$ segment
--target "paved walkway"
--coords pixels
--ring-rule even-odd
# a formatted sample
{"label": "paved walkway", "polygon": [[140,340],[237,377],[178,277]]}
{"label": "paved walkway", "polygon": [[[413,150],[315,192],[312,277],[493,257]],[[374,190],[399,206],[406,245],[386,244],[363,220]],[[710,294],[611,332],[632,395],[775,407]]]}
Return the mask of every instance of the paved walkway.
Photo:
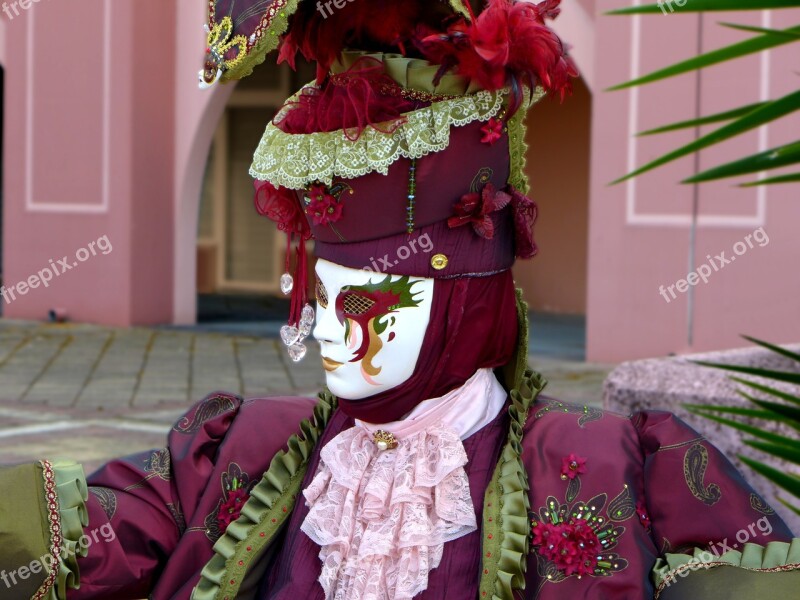
{"label": "paved walkway", "polygon": [[[250,397],[277,395],[315,395],[325,382],[317,348],[310,346],[308,357],[298,365],[291,363],[278,340],[247,335],[164,329],[114,329],[81,325],[57,325],[0,320],[0,463],[18,462],[43,457],[69,457],[85,463],[88,471],[110,458],[163,445],[168,428],[190,405],[212,391],[226,390]],[[569,401],[600,403],[602,383],[611,367],[587,365],[573,360],[557,360],[533,356],[530,362],[552,382],[547,393]]]}

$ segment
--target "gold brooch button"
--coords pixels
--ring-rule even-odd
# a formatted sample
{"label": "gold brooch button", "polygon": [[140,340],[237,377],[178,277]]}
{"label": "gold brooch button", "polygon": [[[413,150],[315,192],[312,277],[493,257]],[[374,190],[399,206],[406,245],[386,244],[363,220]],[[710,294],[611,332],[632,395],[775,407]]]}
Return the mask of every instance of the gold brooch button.
{"label": "gold brooch button", "polygon": [[396,448],[398,444],[396,437],[391,433],[383,430],[379,430],[374,433],[373,438],[374,441],[379,450],[383,451]]}
{"label": "gold brooch button", "polygon": [[437,254],[432,257],[431,261],[431,265],[434,269],[439,270],[443,270],[448,266],[449,260],[447,256],[443,254]]}

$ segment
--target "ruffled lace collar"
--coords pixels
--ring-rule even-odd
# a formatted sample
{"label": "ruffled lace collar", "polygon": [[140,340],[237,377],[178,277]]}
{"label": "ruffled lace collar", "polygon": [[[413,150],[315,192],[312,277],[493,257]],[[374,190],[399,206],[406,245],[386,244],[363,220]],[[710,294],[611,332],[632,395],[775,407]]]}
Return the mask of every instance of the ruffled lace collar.
{"label": "ruffled lace collar", "polygon": [[[301,528],[321,549],[322,572],[319,579],[327,600],[409,600],[426,589],[430,572],[439,566],[445,542],[459,538],[478,529],[465,468],[468,459],[461,441],[496,418],[506,401],[506,394],[489,369],[477,372],[465,385],[442,397],[424,402],[402,421],[377,426],[361,423],[339,434],[322,449],[317,473],[304,493],[310,511]],[[375,443],[374,434],[380,429],[393,435],[398,446],[382,452]]]}

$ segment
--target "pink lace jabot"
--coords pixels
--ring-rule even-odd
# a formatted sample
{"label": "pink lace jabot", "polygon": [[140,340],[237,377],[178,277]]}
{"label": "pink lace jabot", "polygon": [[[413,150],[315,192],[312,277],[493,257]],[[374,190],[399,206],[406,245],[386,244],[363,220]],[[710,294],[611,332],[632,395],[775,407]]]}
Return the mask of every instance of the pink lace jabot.
{"label": "pink lace jabot", "polygon": [[[465,466],[467,457],[461,440],[495,418],[505,403],[506,393],[488,368],[477,372],[465,385],[442,397],[424,402],[403,420],[378,427],[356,421],[356,426],[339,434],[322,449],[318,471],[304,494],[310,510],[301,528],[321,549],[322,571],[319,579],[327,600],[409,600],[427,588],[429,574],[441,561],[444,543],[475,531],[477,527]],[[375,444],[372,433],[379,429],[390,432],[397,438],[397,448],[381,451]]]}

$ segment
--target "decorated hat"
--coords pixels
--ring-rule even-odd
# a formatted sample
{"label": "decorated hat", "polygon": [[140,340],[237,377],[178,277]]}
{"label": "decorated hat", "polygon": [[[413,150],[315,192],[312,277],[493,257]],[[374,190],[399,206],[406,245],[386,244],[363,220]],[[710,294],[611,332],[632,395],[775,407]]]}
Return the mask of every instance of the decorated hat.
{"label": "decorated hat", "polygon": [[[250,2],[265,9],[259,27],[247,37],[246,23],[256,23],[241,1],[212,3],[209,40],[209,61],[202,76],[204,85],[243,76],[271,50],[280,47],[280,59],[293,65],[297,53],[317,63],[317,78],[291,97],[267,127],[249,170],[256,183],[256,208],[287,234],[286,272],[281,281],[282,290],[292,296],[291,318],[282,335],[294,358],[304,355],[302,342],[311,332],[314,312],[307,300],[305,241],[314,239],[316,256],[347,267],[389,274],[442,279],[488,276],[508,270],[517,258],[531,258],[537,251],[532,232],[537,213],[525,175],[525,111],[548,93],[563,98],[577,72],[563,43],[544,23],[557,15],[560,0],[550,0],[540,3],[491,0],[478,15],[467,2],[365,0],[330,3],[336,12],[318,11],[329,3],[291,2],[278,9],[280,2]],[[246,37],[235,54],[231,44],[238,35]],[[220,20],[222,5],[228,6],[228,21]]]}

